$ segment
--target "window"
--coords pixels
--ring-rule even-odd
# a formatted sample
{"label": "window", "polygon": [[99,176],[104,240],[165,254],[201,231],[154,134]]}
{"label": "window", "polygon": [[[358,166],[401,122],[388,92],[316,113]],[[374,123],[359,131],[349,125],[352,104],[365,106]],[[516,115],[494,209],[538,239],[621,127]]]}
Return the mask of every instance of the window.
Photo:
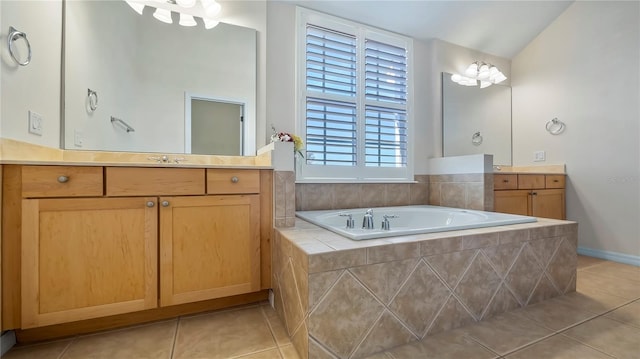
{"label": "window", "polygon": [[305,158],[298,174],[298,181],[378,181],[413,180],[410,145],[411,139],[409,129],[411,125],[411,87],[408,75],[411,71],[411,39],[307,10],[298,7],[298,129],[305,142]]}

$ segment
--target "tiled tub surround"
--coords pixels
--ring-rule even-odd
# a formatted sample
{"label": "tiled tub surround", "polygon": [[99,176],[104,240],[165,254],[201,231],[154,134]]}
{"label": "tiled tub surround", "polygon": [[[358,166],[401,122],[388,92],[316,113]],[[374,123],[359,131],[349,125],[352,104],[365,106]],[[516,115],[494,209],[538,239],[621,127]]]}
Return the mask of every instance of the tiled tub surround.
{"label": "tiled tub surround", "polygon": [[429,204],[432,205],[478,210],[493,211],[493,200],[494,196],[493,191],[493,173],[470,173],[468,174],[455,174],[433,175],[429,175]]}
{"label": "tiled tub surround", "polygon": [[482,320],[503,312],[575,291],[577,258],[577,223],[546,219],[533,223],[362,241],[352,241],[299,219],[294,227],[277,229],[273,245],[273,282],[276,310],[283,321],[294,345],[302,358],[359,358],[451,329]]}

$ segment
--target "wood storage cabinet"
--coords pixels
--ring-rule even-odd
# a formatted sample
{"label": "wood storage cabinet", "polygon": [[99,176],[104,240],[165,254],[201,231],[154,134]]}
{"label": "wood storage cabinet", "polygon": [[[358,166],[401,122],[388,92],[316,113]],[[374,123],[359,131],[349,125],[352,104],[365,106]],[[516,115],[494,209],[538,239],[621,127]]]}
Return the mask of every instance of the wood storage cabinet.
{"label": "wood storage cabinet", "polygon": [[18,193],[2,199],[7,203],[13,201],[20,204],[20,211],[3,223],[19,223],[19,245],[9,242],[7,249],[20,254],[19,288],[10,288],[3,295],[3,329],[20,328],[24,329],[76,321],[255,292],[269,287],[270,283],[261,280],[261,267],[270,269],[270,258],[262,253],[266,241],[262,237],[272,222],[262,220],[261,209],[271,207],[270,180],[262,180],[272,175],[269,170],[236,169],[45,166],[13,166],[4,167],[6,195],[7,174]]}
{"label": "wood storage cabinet", "polygon": [[565,208],[565,175],[523,174],[494,174],[494,210],[498,212],[557,219],[566,219]]}

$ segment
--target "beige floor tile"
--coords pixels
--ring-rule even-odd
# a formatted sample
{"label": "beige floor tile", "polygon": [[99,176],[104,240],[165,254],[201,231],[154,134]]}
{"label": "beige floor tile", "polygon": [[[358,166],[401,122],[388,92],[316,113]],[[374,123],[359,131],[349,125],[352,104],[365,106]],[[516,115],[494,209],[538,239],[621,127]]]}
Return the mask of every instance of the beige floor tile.
{"label": "beige floor tile", "polygon": [[632,325],[640,328],[640,300],[631,303],[617,309],[607,314],[606,317]]}
{"label": "beige floor tile", "polygon": [[275,348],[276,346],[260,306],[185,318],[180,319],[176,339],[173,359],[195,358],[202,359],[226,358],[248,354]]}
{"label": "beige floor tile", "polygon": [[293,346],[294,345],[285,345],[280,347],[279,346],[280,353],[283,359],[299,359],[301,358],[296,350]]}
{"label": "beige floor tile", "polygon": [[618,307],[628,302],[630,300],[595,290],[594,291],[582,292],[572,292],[552,299],[549,301],[560,302],[569,305],[575,308],[583,309],[591,312],[595,314],[602,314],[610,310]]}
{"label": "beige floor tile", "polygon": [[640,298],[640,282],[620,277],[605,275],[599,273],[587,272],[584,270],[577,272],[577,291],[582,292],[591,292],[595,291],[604,292],[608,294],[618,296],[626,299],[633,300]]}
{"label": "beige floor tile", "polygon": [[66,359],[95,359],[102,358],[106,359],[117,358],[133,358],[140,359],[145,358],[154,359],[171,358],[171,352],[175,335],[177,319],[125,329],[78,337],[69,347],[61,358]]}
{"label": "beige floor tile", "polygon": [[588,345],[600,351],[611,355],[621,359],[637,359],[640,352],[640,329],[605,317],[599,317],[561,333],[580,342]]}
{"label": "beige floor tile", "polygon": [[588,268],[588,267],[607,262],[608,261],[598,258],[581,255],[578,255],[578,260],[577,265],[579,270],[582,269]]}
{"label": "beige floor tile", "polygon": [[286,329],[282,320],[278,316],[275,310],[268,304],[261,306],[270,328],[278,346],[282,346],[287,345],[292,343],[287,333]]}
{"label": "beige floor tile", "polygon": [[392,359],[394,358],[390,355],[392,354],[382,353],[378,353],[373,355],[372,355],[365,358],[366,359]]}
{"label": "beige floor tile", "polygon": [[238,357],[234,357],[234,358],[241,359],[279,359],[281,358],[280,351],[277,349],[271,349],[267,350]]}
{"label": "beige floor tile", "polygon": [[52,358],[54,359],[59,358],[62,353],[67,349],[72,340],[67,340],[51,342],[20,347],[14,347],[1,358],[6,359],[48,359]]}
{"label": "beige floor tile", "polygon": [[579,359],[610,359],[612,357],[591,348],[567,337],[560,335],[556,335],[511,354],[506,356],[507,359]]}
{"label": "beige floor tile", "polygon": [[456,329],[463,332],[468,336],[476,340],[493,351],[502,355],[518,349],[533,343],[553,334],[554,333],[531,320],[509,312],[507,312],[484,321],[465,327]]}
{"label": "beige floor tile", "polygon": [[583,309],[579,307],[575,307],[560,301],[548,300],[513,311],[511,312],[515,314],[524,316],[552,330],[557,331],[567,328],[596,316],[594,313]]}
{"label": "beige floor tile", "polygon": [[436,358],[441,359],[455,359],[459,358],[472,359],[481,359],[498,358],[498,355],[484,348],[475,341],[464,336],[463,332],[454,330],[427,337],[421,341],[412,343],[387,351],[394,359]]}
{"label": "beige floor tile", "polygon": [[619,263],[607,261],[607,262],[583,269],[583,272],[592,273],[596,273],[600,275],[615,278],[622,278],[636,282],[640,282],[640,267]]}

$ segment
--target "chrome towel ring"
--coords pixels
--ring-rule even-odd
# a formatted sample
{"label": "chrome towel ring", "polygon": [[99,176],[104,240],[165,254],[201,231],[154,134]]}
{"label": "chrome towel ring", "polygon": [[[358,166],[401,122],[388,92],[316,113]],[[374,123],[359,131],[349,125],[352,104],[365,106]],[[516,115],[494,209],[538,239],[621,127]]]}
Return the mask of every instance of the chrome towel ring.
{"label": "chrome towel ring", "polygon": [[553,119],[547,122],[545,127],[548,132],[553,135],[558,135],[562,133],[565,130],[566,126],[564,123],[556,118],[553,118]]}
{"label": "chrome towel ring", "polygon": [[[17,64],[21,66],[26,66],[30,63],[32,56],[32,52],[30,44],[27,38],[26,33],[19,31],[12,26],[9,26],[9,33],[7,37],[8,46],[10,55]],[[14,42],[20,38],[24,39],[27,46],[28,52],[26,60],[22,61],[15,56],[14,49]]]}
{"label": "chrome towel ring", "polygon": [[88,96],[87,94],[88,100],[88,105],[91,112],[95,111],[97,109],[98,103],[98,96],[97,92],[90,89],[88,89]]}
{"label": "chrome towel ring", "polygon": [[483,138],[479,130],[472,135],[472,144],[476,146],[478,146],[483,143]]}

